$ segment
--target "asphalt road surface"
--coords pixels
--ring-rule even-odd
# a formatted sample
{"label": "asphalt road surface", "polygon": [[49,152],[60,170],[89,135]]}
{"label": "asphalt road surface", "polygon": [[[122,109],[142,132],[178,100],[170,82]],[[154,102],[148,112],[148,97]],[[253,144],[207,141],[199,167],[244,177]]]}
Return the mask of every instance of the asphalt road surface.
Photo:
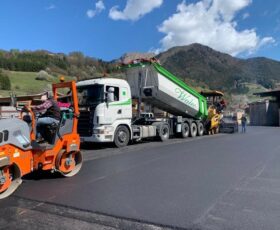
{"label": "asphalt road surface", "polygon": [[213,136],[205,136],[192,139],[173,139],[163,143],[159,142],[142,143],[126,147],[122,149],[116,149],[109,146],[104,147],[85,146],[84,155],[85,162],[79,174],[72,178],[61,178],[47,174],[27,177],[16,193],[9,198],[0,201],[0,229],[134,229],[167,229],[171,228],[186,229],[242,229],[246,230],[269,229],[279,229],[280,221],[280,129],[269,127],[249,127],[247,134],[221,134]]}

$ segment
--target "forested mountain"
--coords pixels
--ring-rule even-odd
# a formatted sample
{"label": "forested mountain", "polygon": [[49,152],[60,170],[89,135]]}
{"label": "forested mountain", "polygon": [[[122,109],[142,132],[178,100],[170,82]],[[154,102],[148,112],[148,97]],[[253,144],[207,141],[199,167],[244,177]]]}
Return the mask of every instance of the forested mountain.
{"label": "forested mountain", "polygon": [[[198,44],[191,44],[193,45],[172,48],[156,56],[164,67],[174,74],[193,86],[199,86],[205,88],[218,89],[225,90],[232,93],[247,93],[246,83],[254,83],[262,86],[266,88],[274,88],[280,81],[280,62],[265,58],[260,58],[240,59],[214,50],[206,46]],[[67,55],[59,53],[57,54],[42,50],[36,51],[22,51],[14,50],[6,51],[2,50],[0,53],[0,69],[13,71],[36,72],[43,70],[53,76],[64,75],[76,77],[78,79],[83,79],[102,76],[106,74],[114,76],[120,76],[121,72],[115,68],[117,61],[107,62],[99,59],[88,57],[79,52],[73,52]],[[138,59],[141,54],[134,53],[130,54],[126,54],[117,60],[125,61],[136,56]],[[148,53],[141,55],[147,58],[153,55]]]}
{"label": "forested mountain", "polygon": [[189,46],[177,47],[171,48],[171,49],[158,55],[157,57],[161,62],[162,65],[177,76],[181,76],[186,81],[191,80],[195,81],[197,85],[204,85],[214,89],[230,90],[238,93],[246,92],[246,87],[244,83],[254,83],[259,84],[266,88],[273,88],[280,80],[280,62],[265,58],[260,58],[240,59],[214,50],[206,46],[198,44],[194,44]]}

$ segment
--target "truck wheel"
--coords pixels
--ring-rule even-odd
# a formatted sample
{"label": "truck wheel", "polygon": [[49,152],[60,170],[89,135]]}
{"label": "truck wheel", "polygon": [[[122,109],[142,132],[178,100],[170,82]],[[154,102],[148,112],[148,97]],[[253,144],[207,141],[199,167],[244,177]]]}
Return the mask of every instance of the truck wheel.
{"label": "truck wheel", "polygon": [[165,124],[161,126],[159,132],[159,134],[160,140],[164,142],[165,141],[169,139],[170,132],[169,127],[167,124]]}
{"label": "truck wheel", "polygon": [[190,128],[188,123],[182,123],[182,128],[181,126],[182,131],[181,132],[182,138],[187,138],[188,137],[190,132]]}
{"label": "truck wheel", "polygon": [[128,128],[125,126],[119,126],[116,131],[115,134],[114,141],[114,145],[115,143],[116,147],[120,148],[126,146],[127,146],[128,143],[130,139],[130,136]]}
{"label": "truck wheel", "polygon": [[192,122],[191,124],[190,131],[190,135],[191,137],[195,137],[197,134],[197,126],[195,122]]}
{"label": "truck wheel", "polygon": [[204,133],[204,126],[202,122],[199,122],[198,125],[197,129],[198,127],[198,136],[202,136]]}

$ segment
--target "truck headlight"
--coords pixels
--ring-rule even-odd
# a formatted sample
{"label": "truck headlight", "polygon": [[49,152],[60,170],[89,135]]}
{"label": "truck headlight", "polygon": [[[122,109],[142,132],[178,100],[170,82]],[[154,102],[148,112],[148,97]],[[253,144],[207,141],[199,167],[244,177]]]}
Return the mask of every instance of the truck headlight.
{"label": "truck headlight", "polygon": [[104,132],[105,134],[104,129],[93,129],[93,134],[104,134]]}
{"label": "truck headlight", "polygon": [[113,132],[114,131],[114,127],[112,126],[105,126],[105,134],[109,134]]}

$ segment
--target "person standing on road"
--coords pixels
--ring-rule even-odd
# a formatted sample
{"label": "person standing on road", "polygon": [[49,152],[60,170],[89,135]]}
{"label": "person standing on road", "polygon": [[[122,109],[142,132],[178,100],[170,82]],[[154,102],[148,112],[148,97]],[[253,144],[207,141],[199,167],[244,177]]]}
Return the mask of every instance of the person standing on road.
{"label": "person standing on road", "polygon": [[247,132],[246,131],[246,127],[247,119],[245,115],[243,114],[241,118],[242,132],[243,133]]}

